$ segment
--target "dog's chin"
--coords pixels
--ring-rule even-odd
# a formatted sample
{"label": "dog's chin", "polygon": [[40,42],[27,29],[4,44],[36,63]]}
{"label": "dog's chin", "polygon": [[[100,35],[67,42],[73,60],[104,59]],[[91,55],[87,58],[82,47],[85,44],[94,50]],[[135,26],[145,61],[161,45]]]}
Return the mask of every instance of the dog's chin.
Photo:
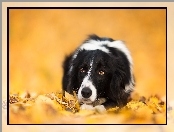
{"label": "dog's chin", "polygon": [[79,100],[79,101],[81,105],[84,104],[91,105],[95,106],[100,105],[106,102],[106,98],[99,98],[94,101],[90,101],[92,100],[90,99],[83,98]]}
{"label": "dog's chin", "polygon": [[80,100],[79,99],[80,104],[92,104],[94,102],[89,99],[86,99],[84,98]]}

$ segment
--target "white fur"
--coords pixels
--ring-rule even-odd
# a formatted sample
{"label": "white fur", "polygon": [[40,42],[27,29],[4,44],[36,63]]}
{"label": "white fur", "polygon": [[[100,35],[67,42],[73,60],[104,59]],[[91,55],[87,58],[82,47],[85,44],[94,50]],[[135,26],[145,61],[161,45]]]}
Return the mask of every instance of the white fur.
{"label": "white fur", "polygon": [[81,105],[80,109],[83,110],[94,110],[95,108],[91,105],[84,104],[82,105]]}
{"label": "white fur", "polygon": [[105,113],[106,111],[105,107],[102,105],[98,105],[94,107],[91,105],[84,104],[82,105],[81,105],[80,109],[83,110],[94,110],[100,113]]}
{"label": "white fur", "polygon": [[87,41],[89,42],[84,44],[80,47],[81,50],[85,49],[86,50],[97,50],[97,49],[107,53],[109,53],[109,50],[106,48],[101,46],[104,44],[109,43],[109,41],[103,41],[89,40],[91,41]]}
{"label": "white fur", "polygon": [[95,109],[96,110],[100,113],[105,113],[106,111],[106,107],[105,109],[104,105],[98,105],[94,107]]}
{"label": "white fur", "polygon": [[128,93],[134,90],[134,85],[131,81],[128,86],[127,84],[125,87],[125,90],[123,90],[127,93]]}
{"label": "white fur", "polygon": [[80,51],[84,49],[87,50],[97,50],[97,49],[102,51],[106,53],[109,53],[109,50],[104,47],[101,46],[108,43],[110,43],[110,41],[102,41],[90,40],[80,46],[76,51],[72,58],[73,59],[74,59],[78,56],[77,55],[79,52]]}
{"label": "white fur", "polygon": [[88,87],[91,89],[92,93],[92,95],[88,98],[91,102],[95,101],[95,100],[97,96],[97,92],[95,87],[89,79],[88,75],[87,77],[85,77],[80,88],[78,92],[78,98],[80,102],[83,100],[83,96],[82,96],[81,92],[83,88]]}

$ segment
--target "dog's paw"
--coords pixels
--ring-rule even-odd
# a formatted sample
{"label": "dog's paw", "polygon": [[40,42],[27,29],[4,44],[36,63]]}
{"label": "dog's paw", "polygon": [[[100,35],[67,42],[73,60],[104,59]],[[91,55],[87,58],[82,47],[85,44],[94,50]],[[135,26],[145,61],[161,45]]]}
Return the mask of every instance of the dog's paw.
{"label": "dog's paw", "polygon": [[95,108],[91,105],[84,104],[82,105],[81,105],[80,109],[83,110],[94,110]]}
{"label": "dog's paw", "polygon": [[100,113],[106,113],[106,110],[104,106],[102,105],[98,105],[94,107],[96,111],[98,111]]}
{"label": "dog's paw", "polygon": [[104,106],[102,105],[98,105],[94,107],[92,105],[84,104],[82,105],[81,105],[80,109],[83,110],[90,110],[95,111],[99,113],[106,113],[106,110]]}

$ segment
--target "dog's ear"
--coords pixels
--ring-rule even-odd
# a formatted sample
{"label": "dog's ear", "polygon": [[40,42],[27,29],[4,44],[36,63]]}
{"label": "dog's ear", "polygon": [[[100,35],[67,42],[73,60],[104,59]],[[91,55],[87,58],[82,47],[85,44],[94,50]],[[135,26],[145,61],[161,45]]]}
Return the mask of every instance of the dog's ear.
{"label": "dog's ear", "polygon": [[72,59],[72,55],[68,56],[65,59],[65,60],[63,64],[63,69],[64,69],[62,84],[63,82],[63,90],[71,94],[73,94],[73,92],[74,90],[77,94],[77,90],[78,86],[77,87],[78,81],[77,83],[78,79],[77,80],[78,76],[78,64],[76,60]]}
{"label": "dog's ear", "polygon": [[63,86],[63,91],[65,91],[71,94],[73,94],[73,92],[77,86],[76,87],[77,81],[76,83],[77,79],[77,74],[78,70],[75,64],[74,65],[72,61],[72,57],[71,55],[66,57],[64,62],[63,65],[63,70],[64,68],[63,74],[63,78],[62,82]]}
{"label": "dog's ear", "polygon": [[73,65],[70,70],[69,73],[67,80],[68,78],[67,91],[68,92],[71,94],[73,94],[73,92],[74,90],[77,94],[77,90],[76,90],[78,86],[77,85],[77,79],[78,75],[77,77],[78,71],[78,69],[76,65]]}
{"label": "dog's ear", "polygon": [[126,92],[125,93],[126,79],[127,81],[126,75],[122,70],[118,70],[114,72],[111,80],[110,87],[108,91],[108,97],[113,100],[113,101],[117,103],[118,106],[122,106],[126,105],[127,101],[128,98],[130,94]]}

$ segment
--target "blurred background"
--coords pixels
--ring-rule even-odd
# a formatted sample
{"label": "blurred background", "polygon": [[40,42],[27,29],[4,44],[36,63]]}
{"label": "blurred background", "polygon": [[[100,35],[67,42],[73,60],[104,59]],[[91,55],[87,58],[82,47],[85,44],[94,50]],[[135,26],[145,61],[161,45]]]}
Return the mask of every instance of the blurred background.
{"label": "blurred background", "polygon": [[134,66],[134,70],[136,81],[136,92],[143,96],[158,95],[162,97],[166,95],[166,10],[134,9],[133,10],[127,9],[121,9],[93,10],[91,9],[87,10],[79,9],[81,10],[69,9],[47,9],[43,10],[39,9],[36,10],[32,9],[29,10],[25,9],[20,10],[11,9],[9,15],[9,58],[9,67],[10,73],[9,78],[10,93],[15,93],[27,91],[32,92],[41,93],[60,92],[62,87],[61,80],[62,82],[62,64],[64,57],[77,48],[89,34],[96,34],[102,37],[110,37],[114,39],[119,39],[125,41],[127,46],[130,50],[133,58]]}

